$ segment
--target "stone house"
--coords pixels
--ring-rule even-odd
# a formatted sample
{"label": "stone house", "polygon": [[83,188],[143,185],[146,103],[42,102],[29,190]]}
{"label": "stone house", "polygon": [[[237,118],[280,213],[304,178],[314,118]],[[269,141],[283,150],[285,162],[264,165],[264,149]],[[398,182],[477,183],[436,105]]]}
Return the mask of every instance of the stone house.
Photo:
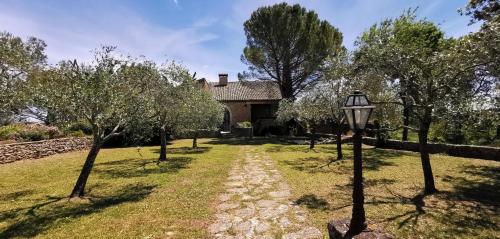
{"label": "stone house", "polygon": [[225,111],[224,122],[221,127],[223,131],[231,131],[240,122],[251,122],[254,129],[254,135],[264,135],[268,133],[278,134],[281,129],[276,123],[276,112],[278,108],[279,102],[282,98],[280,87],[276,82],[256,80],[254,81],[238,81],[232,82],[228,81],[228,74],[219,74],[219,82],[208,82],[204,79],[200,80],[204,88],[212,93],[215,99],[225,105]]}

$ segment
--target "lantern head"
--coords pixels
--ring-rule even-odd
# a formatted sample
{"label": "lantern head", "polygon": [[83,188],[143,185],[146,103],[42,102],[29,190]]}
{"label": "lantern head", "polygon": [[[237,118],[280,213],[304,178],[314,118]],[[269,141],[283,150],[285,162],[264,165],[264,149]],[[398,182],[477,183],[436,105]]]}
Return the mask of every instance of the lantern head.
{"label": "lantern head", "polygon": [[368,99],[366,95],[359,91],[355,91],[354,93],[348,96],[344,105],[343,109],[350,127],[354,131],[360,131],[364,130],[367,123],[372,112],[375,107]]}

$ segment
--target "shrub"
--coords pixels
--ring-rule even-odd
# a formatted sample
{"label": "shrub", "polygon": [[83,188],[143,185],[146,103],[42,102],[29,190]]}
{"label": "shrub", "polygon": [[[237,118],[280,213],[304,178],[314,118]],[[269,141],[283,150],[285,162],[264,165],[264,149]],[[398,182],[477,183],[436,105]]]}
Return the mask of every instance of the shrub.
{"label": "shrub", "polygon": [[48,136],[50,139],[57,138],[64,136],[64,134],[56,127],[49,127],[48,126],[47,131]]}
{"label": "shrub", "polygon": [[37,141],[47,139],[49,138],[47,133],[43,131],[38,129],[34,129],[36,130],[22,130],[20,133],[20,139],[21,137],[23,141]]}
{"label": "shrub", "polygon": [[19,133],[21,130],[22,129],[20,125],[14,124],[13,125],[9,125],[0,127],[0,140],[16,140],[18,137],[19,139]]}
{"label": "shrub", "polygon": [[69,132],[69,136],[74,137],[84,137],[87,135],[81,130],[77,130],[79,131],[74,131],[70,133]]}
{"label": "shrub", "polygon": [[92,133],[92,126],[88,123],[83,121],[79,121],[74,123],[73,123],[68,126],[65,131],[69,134],[73,133],[71,132],[76,132],[80,131],[86,135],[91,135]]}
{"label": "shrub", "polygon": [[238,122],[237,125],[238,128],[250,128],[252,127],[251,122],[247,121],[243,121],[245,122]]}
{"label": "shrub", "polygon": [[41,124],[13,124],[6,126],[0,127],[0,140],[5,140],[28,141],[35,141],[47,139],[51,139],[61,137],[65,135],[56,127],[52,126],[48,126]]}

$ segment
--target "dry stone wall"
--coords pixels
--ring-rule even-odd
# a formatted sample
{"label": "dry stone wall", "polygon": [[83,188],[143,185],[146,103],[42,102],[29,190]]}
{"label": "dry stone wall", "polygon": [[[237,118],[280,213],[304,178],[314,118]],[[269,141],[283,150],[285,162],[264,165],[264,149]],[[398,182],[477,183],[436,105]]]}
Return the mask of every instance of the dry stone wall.
{"label": "dry stone wall", "polygon": [[91,138],[81,137],[71,137],[69,138],[64,138],[30,142],[16,143],[10,144],[0,145],[0,164],[13,162],[15,161],[29,159],[36,159],[52,155],[59,153],[63,153],[72,151],[88,149],[91,144]]}
{"label": "dry stone wall", "polygon": [[[456,145],[450,144],[432,143],[428,143],[427,147],[430,153],[441,153],[459,157],[472,158],[484,159],[489,160],[500,161],[500,148],[496,147],[479,146],[469,145]],[[387,140],[376,147],[384,148],[410,151],[419,152],[419,144],[416,142],[406,142],[395,140]],[[375,138],[365,137],[363,139],[363,143],[369,145],[377,146],[377,142]]]}

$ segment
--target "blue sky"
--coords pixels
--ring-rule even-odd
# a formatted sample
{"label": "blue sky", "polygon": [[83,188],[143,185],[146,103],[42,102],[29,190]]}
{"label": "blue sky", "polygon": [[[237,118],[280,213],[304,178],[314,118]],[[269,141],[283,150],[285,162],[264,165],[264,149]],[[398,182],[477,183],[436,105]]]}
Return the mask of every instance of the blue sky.
{"label": "blue sky", "polygon": [[[76,59],[87,62],[91,56],[90,50],[98,47],[103,44],[116,45],[121,53],[137,56],[141,55],[161,63],[170,60],[180,61],[199,76],[215,81],[219,72],[229,73],[230,80],[236,80],[236,74],[248,68],[239,60],[245,43],[245,37],[242,24],[258,6],[269,5],[284,1],[262,0],[222,0],[218,1],[198,0],[150,0],[146,1],[120,0],[89,0],[73,1],[51,0],[0,0],[0,31],[7,31],[22,37],[33,36],[43,39],[48,44],[47,51],[50,64],[65,59]],[[478,25],[468,26],[469,18],[458,15],[457,10],[465,5],[467,0],[305,0],[287,2],[298,3],[309,9],[316,11],[321,19],[327,20],[343,33],[345,46],[351,49],[357,36],[373,24],[386,18],[399,16],[405,9],[419,7],[417,14],[439,24],[448,36],[457,37],[477,30]]]}

